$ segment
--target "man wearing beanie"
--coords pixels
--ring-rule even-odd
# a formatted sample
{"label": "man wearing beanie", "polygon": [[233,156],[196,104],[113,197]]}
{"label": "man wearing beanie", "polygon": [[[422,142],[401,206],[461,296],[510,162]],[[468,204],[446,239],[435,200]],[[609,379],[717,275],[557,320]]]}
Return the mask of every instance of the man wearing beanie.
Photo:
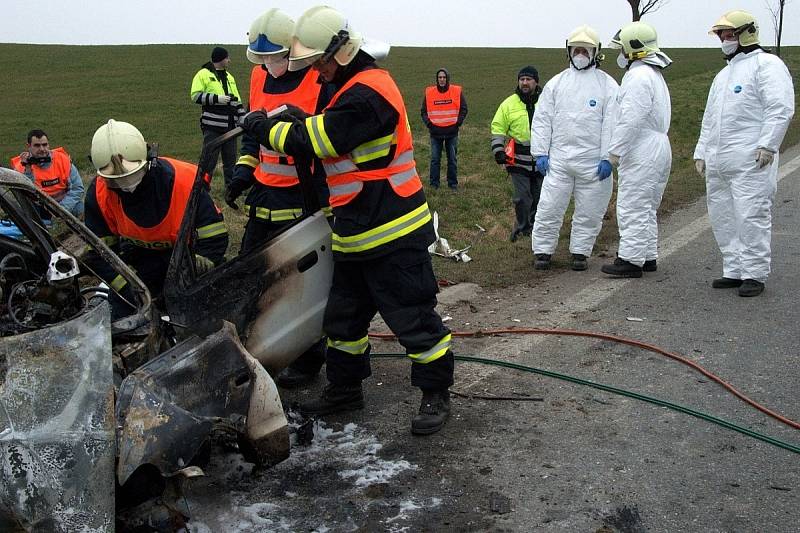
{"label": "man wearing beanie", "polygon": [[515,211],[515,222],[510,237],[510,242],[515,242],[520,235],[530,235],[534,220],[543,178],[534,168],[530,150],[531,140],[531,126],[537,101],[541,92],[538,71],[534,66],[525,66],[518,73],[518,81],[516,91],[501,103],[495,114],[491,124],[491,148],[496,162],[506,168],[514,186],[513,202]]}
{"label": "man wearing beanie", "polygon": [[[190,91],[190,96],[193,102],[202,106],[200,122],[204,146],[225,133],[236,127],[239,117],[245,113],[234,78],[226,69],[230,62],[228,51],[221,47],[215,47],[211,54],[211,61],[204,64],[194,76]],[[225,143],[220,147],[206,154],[208,163],[216,165],[221,150],[222,154],[224,179],[226,186],[232,181],[236,159],[236,139]]]}
{"label": "man wearing beanie", "polygon": [[453,190],[457,190],[458,183],[457,176],[457,155],[458,131],[468,112],[466,100],[462,93],[462,86],[450,84],[450,73],[444,68],[440,68],[436,74],[435,85],[426,88],[421,110],[421,118],[430,132],[431,159],[430,166],[430,185],[434,188],[438,189],[440,181],[440,173],[441,155],[443,146],[447,154],[447,184]]}

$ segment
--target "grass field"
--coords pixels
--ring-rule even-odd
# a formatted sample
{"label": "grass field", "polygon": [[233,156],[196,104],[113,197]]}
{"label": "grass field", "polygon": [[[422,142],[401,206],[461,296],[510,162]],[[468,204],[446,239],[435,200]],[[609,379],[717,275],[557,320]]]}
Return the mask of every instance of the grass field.
{"label": "grass field", "polygon": [[[159,143],[160,153],[196,162],[200,152],[199,107],[191,102],[188,94],[192,76],[206,60],[211,46],[194,45],[99,46],[93,47],[0,44],[0,51],[11,82],[6,86],[4,111],[0,117],[0,156],[4,165],[24,148],[26,132],[33,128],[46,129],[54,146],[64,145],[87,180],[92,175],[87,157],[93,132],[109,118],[131,122],[141,130],[148,141]],[[497,105],[514,90],[517,70],[527,64],[536,65],[543,83],[565,67],[565,51],[552,49],[394,48],[385,66],[391,71],[405,97],[414,135],[418,169],[427,185],[430,140],[418,114],[424,89],[431,84],[437,67],[449,68],[453,82],[463,86],[470,110],[459,141],[459,179],[462,185],[457,194],[445,189],[428,192],[429,203],[440,214],[440,232],[457,248],[475,242],[469,253],[475,261],[465,264],[436,259],[435,264],[438,276],[454,281],[472,281],[492,287],[524,282],[535,276],[531,263],[530,240],[522,239],[513,244],[506,241],[512,225],[511,185],[504,171],[494,163],[489,147],[489,125]],[[705,193],[703,180],[695,175],[691,159],[711,79],[724,64],[718,49],[666,49],[675,62],[665,73],[671,92],[673,113],[670,134],[673,150],[673,168],[661,210],[668,213]],[[250,68],[244,56],[244,46],[228,46],[233,62],[230,68],[246,98]],[[617,235],[613,199],[596,250],[613,252]],[[782,52],[798,88],[800,77],[800,47],[789,47]],[[799,118],[795,118],[784,144],[788,146],[800,141]],[[234,236],[242,224],[241,215],[224,208]],[[557,266],[567,268],[566,238],[562,240],[555,258]],[[614,63],[615,52],[611,50],[606,70],[619,81],[623,73]],[[213,189],[217,198],[221,198],[220,178]],[[562,237],[569,234],[568,220],[562,229]],[[481,237],[475,223],[488,230]]]}

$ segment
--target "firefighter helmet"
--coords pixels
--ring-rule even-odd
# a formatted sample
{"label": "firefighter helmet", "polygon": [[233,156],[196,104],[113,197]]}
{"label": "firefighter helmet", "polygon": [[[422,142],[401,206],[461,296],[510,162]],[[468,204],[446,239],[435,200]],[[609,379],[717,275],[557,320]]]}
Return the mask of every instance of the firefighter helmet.
{"label": "firefighter helmet", "polygon": [[[126,122],[116,121],[112,119],[97,129],[93,137],[91,145],[91,160],[99,175],[110,180],[116,180],[131,177],[138,173],[138,180],[144,174],[143,170],[147,164],[147,145],[140,131],[132,125]],[[120,182],[120,187],[128,185]]]}
{"label": "firefighter helmet", "polygon": [[643,58],[650,54],[660,51],[658,44],[657,34],[655,29],[647,23],[636,21],[628,24],[618,31],[611,41],[610,47],[622,50],[623,55],[630,61]]}
{"label": "firefighter helmet", "polygon": [[290,64],[288,69],[294,71],[299,70],[321,58],[325,60],[334,59],[338,65],[345,66],[351,62],[361,47],[363,39],[361,35],[353,30],[346,18],[333,8],[326,6],[316,6],[309,9],[300,17],[295,25],[289,57]]}
{"label": "firefighter helmet", "polygon": [[753,15],[747,12],[739,10],[735,10],[727,13],[720,18],[712,27],[708,34],[719,35],[719,32],[726,29],[732,29],[737,36],[740,46],[747,46],[759,44],[759,30],[758,25]]}
{"label": "firefighter helmet", "polygon": [[270,56],[287,53],[291,44],[291,39],[294,28],[294,20],[278,8],[272,8],[262,14],[254,20],[248,32],[249,43],[246,52],[247,59],[251,62],[257,64],[263,64],[265,56]]}

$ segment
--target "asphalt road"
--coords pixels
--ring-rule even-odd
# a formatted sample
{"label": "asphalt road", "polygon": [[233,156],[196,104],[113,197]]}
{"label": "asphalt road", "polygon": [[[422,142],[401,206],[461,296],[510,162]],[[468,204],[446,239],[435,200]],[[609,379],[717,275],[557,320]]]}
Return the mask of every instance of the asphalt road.
{"label": "asphalt road", "polygon": [[[420,392],[410,389],[407,360],[375,359],[372,378],[365,382],[367,406],[363,411],[326,416],[311,445],[295,445],[291,459],[274,468],[258,472],[232,454],[218,456],[205,478],[188,489],[195,531],[655,531],[800,531],[800,455],[679,412],[565,381],[493,366],[459,363],[454,391],[468,395],[517,397],[521,400],[453,399],[453,416],[444,430],[431,437],[410,436],[409,421],[418,406]],[[800,267],[800,148],[782,155],[783,169],[773,212],[773,271],[762,297],[741,299],[734,290],[712,290],[710,281],[721,274],[721,259],[708,224],[704,200],[663,221],[658,271],[637,280],[611,280],[599,271],[606,258],[592,258],[587,272],[564,271],[533,277],[528,285],[490,292],[473,286],[451,286],[441,294],[441,310],[453,330],[470,331],[497,328],[551,327],[609,333],[652,343],[696,361],[759,402],[793,420],[800,421],[799,309]],[[684,405],[800,447],[800,432],[774,420],[748,406],[696,371],[655,353],[600,339],[536,335],[503,335],[457,340],[456,353],[505,360],[595,381]],[[319,394],[322,380],[310,389],[284,393],[287,404]],[[400,352],[398,344],[376,341],[376,352]]]}

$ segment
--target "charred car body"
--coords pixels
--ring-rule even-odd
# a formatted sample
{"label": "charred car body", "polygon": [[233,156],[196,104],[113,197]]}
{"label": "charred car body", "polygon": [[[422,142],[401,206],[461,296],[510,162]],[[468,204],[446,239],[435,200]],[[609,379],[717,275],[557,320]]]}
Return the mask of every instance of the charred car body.
{"label": "charred car body", "polygon": [[[276,463],[289,455],[289,436],[280,398],[269,373],[282,369],[321,337],[322,318],[332,275],[329,226],[321,212],[307,212],[257,250],[226,262],[197,278],[191,250],[198,191],[206,183],[196,179],[171,262],[163,302],[156,308],[145,285],[101,240],[19,173],[0,168],[0,219],[17,234],[0,233],[0,531],[113,531],[116,515],[142,516],[135,507],[154,495],[151,487],[141,491],[139,485],[156,483],[167,493],[181,479],[202,473],[192,463],[207,448],[211,434],[222,431],[236,439],[249,460],[264,464]],[[107,300],[110,289],[92,272],[87,255],[99,256],[133,287],[132,314],[112,321]],[[177,526],[185,516],[185,510],[169,507],[156,519]],[[117,493],[134,494],[123,510],[113,496]]]}

